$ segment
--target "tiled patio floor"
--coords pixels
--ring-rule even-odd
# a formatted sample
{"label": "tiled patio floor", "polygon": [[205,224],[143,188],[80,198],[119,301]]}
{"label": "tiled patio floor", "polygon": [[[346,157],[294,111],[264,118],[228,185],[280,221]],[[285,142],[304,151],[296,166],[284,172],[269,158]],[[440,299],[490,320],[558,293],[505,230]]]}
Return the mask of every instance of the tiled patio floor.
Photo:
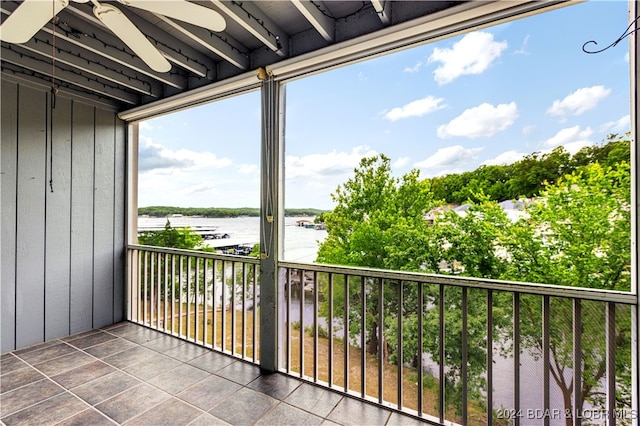
{"label": "tiled patio floor", "polygon": [[314,425],[318,424],[371,425],[422,424],[419,420],[371,405],[281,374],[263,375],[257,366],[236,359],[132,323],[122,323],[103,329],[95,330],[2,355],[0,370],[0,421],[5,425],[111,425],[116,424],[139,425]]}

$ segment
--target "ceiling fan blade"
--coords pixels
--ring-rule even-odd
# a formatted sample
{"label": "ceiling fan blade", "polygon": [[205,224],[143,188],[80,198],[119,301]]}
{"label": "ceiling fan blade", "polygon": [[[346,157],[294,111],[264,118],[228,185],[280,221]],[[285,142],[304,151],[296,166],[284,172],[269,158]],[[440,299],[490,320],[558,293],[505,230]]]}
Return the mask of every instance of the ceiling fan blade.
{"label": "ceiling fan blade", "polygon": [[25,0],[18,7],[5,21],[0,27],[0,40],[5,42],[14,43],[24,43],[28,41],[45,25],[56,15],[69,4],[69,0],[54,0],[50,1],[34,0]]}
{"label": "ceiling fan blade", "polygon": [[142,60],[153,70],[159,72],[167,72],[171,69],[171,65],[167,60],[136,26],[118,9],[110,5],[105,5],[99,4],[94,7],[94,15],[101,21],[129,47]]}
{"label": "ceiling fan blade", "polygon": [[183,0],[164,1],[162,0],[118,0],[120,3],[172,18],[217,32],[223,31],[226,27],[226,22],[223,16],[215,10]]}

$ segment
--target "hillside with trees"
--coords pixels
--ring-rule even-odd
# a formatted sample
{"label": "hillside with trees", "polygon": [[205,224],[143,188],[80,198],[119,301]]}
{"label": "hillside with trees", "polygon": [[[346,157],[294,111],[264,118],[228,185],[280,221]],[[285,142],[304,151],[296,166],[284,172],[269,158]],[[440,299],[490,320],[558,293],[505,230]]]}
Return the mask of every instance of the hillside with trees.
{"label": "hillside with trees", "polygon": [[490,165],[482,166],[475,170],[456,174],[450,174],[429,179],[433,198],[448,203],[463,204],[469,199],[474,200],[477,194],[482,193],[491,200],[500,201],[522,198],[528,198],[538,195],[544,188],[546,184],[554,184],[560,177],[571,173],[588,164],[597,163],[605,168],[614,166],[622,161],[630,162],[630,141],[615,134],[611,134],[603,144],[585,147],[572,156],[562,147],[558,147],[549,153],[533,153],[514,163],[506,165]]}

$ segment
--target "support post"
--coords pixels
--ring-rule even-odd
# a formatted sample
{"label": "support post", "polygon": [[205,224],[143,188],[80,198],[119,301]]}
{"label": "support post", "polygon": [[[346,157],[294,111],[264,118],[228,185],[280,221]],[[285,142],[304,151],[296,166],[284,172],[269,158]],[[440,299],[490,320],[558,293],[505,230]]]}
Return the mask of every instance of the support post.
{"label": "support post", "polygon": [[[640,150],[638,144],[638,125],[640,106],[640,100],[638,94],[638,79],[640,75],[638,70],[640,50],[639,35],[637,30],[630,35],[630,53],[629,57],[631,77],[631,85],[630,89],[631,97],[631,135],[632,143],[631,147],[632,193],[631,203],[632,231],[632,290],[636,295],[636,305],[631,307],[632,352],[631,356],[632,374],[632,396],[631,413],[637,418],[640,408],[640,370],[639,366],[640,356],[640,255],[638,244],[640,237],[640,223],[638,215],[640,208],[640,192],[638,186],[640,179]],[[629,2],[630,8],[630,21],[637,19],[640,15],[640,1],[634,0]]]}
{"label": "support post", "polygon": [[276,372],[279,366],[278,357],[279,350],[278,333],[278,303],[279,297],[278,286],[278,261],[281,256],[281,228],[283,210],[282,191],[282,167],[283,150],[281,149],[280,124],[283,116],[279,100],[280,94],[280,86],[272,76],[265,76],[262,88],[262,130],[261,153],[260,231],[260,365],[262,370],[266,372]]}

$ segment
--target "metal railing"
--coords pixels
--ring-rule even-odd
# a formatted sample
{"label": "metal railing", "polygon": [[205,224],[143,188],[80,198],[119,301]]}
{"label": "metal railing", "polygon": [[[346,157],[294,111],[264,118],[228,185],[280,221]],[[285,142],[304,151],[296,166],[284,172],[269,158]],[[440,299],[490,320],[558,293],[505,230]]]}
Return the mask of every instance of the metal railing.
{"label": "metal railing", "polygon": [[439,424],[616,424],[629,424],[639,416],[633,407],[632,378],[637,366],[632,365],[632,309],[637,297],[629,293],[458,277],[286,262],[279,262],[282,372]]}
{"label": "metal railing", "polygon": [[259,303],[259,260],[251,258],[194,251],[146,246],[130,246],[128,251],[129,283],[127,290],[128,304],[127,316],[130,320],[215,350],[230,354],[255,363],[259,362],[258,316],[255,309]]}
{"label": "metal railing", "polygon": [[[632,379],[636,371],[632,326],[637,296],[629,293],[437,275],[286,262],[278,262],[278,310],[279,361],[282,372],[316,384],[438,424],[630,424],[636,417]],[[259,259],[143,246],[129,246],[129,320],[259,364],[259,311],[253,309],[260,297]]]}

